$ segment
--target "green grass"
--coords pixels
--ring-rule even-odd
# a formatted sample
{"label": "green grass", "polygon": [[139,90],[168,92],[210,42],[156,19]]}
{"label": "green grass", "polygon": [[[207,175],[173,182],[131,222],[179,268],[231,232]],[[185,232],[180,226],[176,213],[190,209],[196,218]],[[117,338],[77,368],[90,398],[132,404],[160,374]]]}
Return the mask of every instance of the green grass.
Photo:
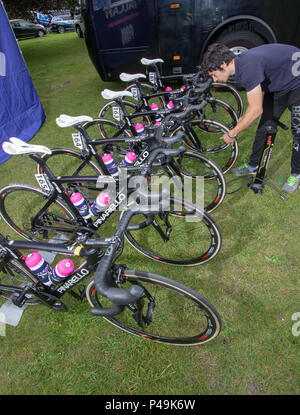
{"label": "green grass", "polygon": [[[0,337],[0,394],[113,394],[180,394],[298,394],[300,389],[299,374],[299,338],[292,335],[292,315],[299,311],[299,190],[284,201],[267,185],[261,198],[247,188],[226,197],[223,205],[212,214],[222,231],[223,243],[221,251],[214,260],[202,266],[186,268],[158,264],[144,257],[127,244],[121,261],[134,268],[156,272],[180,281],[199,291],[216,306],[223,320],[224,329],[216,340],[202,347],[179,348],[147,342],[118,330],[100,318],[91,316],[87,301],[80,303],[67,294],[64,298],[69,308],[69,313],[58,313],[41,306],[31,306],[26,309],[17,328],[6,326],[6,336]],[[44,38],[21,41],[20,46],[29,70],[46,112],[47,120],[31,142],[51,147],[60,146],[72,147],[71,129],[61,129],[55,125],[55,118],[61,114],[96,116],[104,103],[100,93],[103,88],[122,89],[122,84],[102,83],[89,58],[84,43],[74,32],[62,35],[50,34]],[[280,188],[290,172],[291,134],[279,129],[268,173],[269,180]],[[15,182],[35,183],[33,163],[27,157],[15,156],[0,166],[0,185]],[[238,164],[248,160],[255,130],[253,126],[239,136],[240,150]],[[0,232],[18,238],[0,219]],[[285,112],[282,121],[289,124],[289,113]]]}

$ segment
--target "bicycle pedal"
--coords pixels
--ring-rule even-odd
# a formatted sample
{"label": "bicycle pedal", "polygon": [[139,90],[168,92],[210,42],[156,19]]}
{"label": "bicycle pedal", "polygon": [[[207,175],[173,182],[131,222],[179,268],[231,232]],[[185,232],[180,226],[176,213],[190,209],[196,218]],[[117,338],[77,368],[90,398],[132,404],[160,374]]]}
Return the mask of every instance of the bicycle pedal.
{"label": "bicycle pedal", "polygon": [[12,294],[10,298],[13,304],[18,307],[22,308],[24,305],[26,301],[26,292],[25,294],[24,291],[19,294],[16,293]]}

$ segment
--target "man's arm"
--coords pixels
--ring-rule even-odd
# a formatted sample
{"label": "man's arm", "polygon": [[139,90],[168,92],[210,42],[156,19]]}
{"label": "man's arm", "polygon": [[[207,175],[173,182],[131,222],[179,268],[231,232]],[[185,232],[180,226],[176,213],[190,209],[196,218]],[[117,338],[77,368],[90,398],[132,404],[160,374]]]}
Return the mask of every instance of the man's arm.
{"label": "man's arm", "polygon": [[[253,89],[247,93],[248,106],[244,115],[239,119],[237,124],[234,128],[229,131],[229,135],[234,137],[238,135],[242,131],[245,129],[261,115],[263,111],[263,104],[262,106],[263,98],[261,86],[260,84]],[[226,133],[222,138],[226,144],[230,144],[233,145],[235,139],[230,139]]]}

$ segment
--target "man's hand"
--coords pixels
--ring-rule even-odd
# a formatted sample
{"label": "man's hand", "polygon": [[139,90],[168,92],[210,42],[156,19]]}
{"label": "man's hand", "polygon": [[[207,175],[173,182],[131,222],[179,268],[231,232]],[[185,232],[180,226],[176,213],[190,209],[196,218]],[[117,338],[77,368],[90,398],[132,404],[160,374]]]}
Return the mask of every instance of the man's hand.
{"label": "man's hand", "polygon": [[[235,143],[236,139],[237,138],[230,138],[227,134],[226,132],[220,139],[224,141],[225,144],[230,145],[233,147]],[[231,136],[230,132],[229,133]]]}

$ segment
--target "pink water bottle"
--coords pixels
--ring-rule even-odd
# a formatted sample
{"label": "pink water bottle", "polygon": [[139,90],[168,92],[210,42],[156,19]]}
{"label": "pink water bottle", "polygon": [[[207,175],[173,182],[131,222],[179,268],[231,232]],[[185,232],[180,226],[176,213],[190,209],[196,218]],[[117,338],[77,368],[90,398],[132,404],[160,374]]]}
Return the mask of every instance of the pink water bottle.
{"label": "pink water bottle", "polygon": [[106,166],[110,174],[114,177],[114,176],[118,176],[119,172],[118,173],[118,168],[114,161],[112,156],[110,156],[112,155],[108,153],[103,155],[102,160]]}
{"label": "pink water bottle", "polygon": [[[162,117],[158,114],[154,114],[155,122],[155,124],[153,125],[157,126],[161,124]],[[150,107],[152,111],[158,111],[158,109],[159,109],[157,104],[156,103],[152,103]]]}
{"label": "pink water bottle", "polygon": [[74,270],[74,264],[72,260],[68,259],[64,259],[60,261],[59,261],[55,267],[52,272],[51,279],[54,284],[58,284],[59,283],[69,276]]}
{"label": "pink water bottle", "polygon": [[133,152],[128,152],[125,156],[123,160],[122,159],[122,163],[126,165],[126,166],[128,165],[132,165],[136,159],[137,157],[135,153]]}
{"label": "pink water bottle", "polygon": [[83,194],[76,192],[78,193],[73,193],[70,198],[71,201],[78,210],[81,216],[85,219],[89,219],[92,215],[89,205],[82,195]]}
{"label": "pink water bottle", "polygon": [[96,216],[97,215],[109,204],[110,200],[111,199],[109,194],[105,192],[100,192],[93,204],[91,208],[92,213]]}
{"label": "pink water bottle", "polygon": [[33,272],[42,283],[49,286],[52,284],[51,277],[52,271],[50,266],[42,257],[38,252],[35,252],[30,254],[26,257],[25,262],[26,266]]}
{"label": "pink water bottle", "polygon": [[[169,109],[173,109],[174,107],[174,105],[172,101],[170,100],[167,105],[168,110]],[[173,89],[169,86],[167,87],[166,87],[165,91],[167,92],[171,92],[172,90]]]}
{"label": "pink water bottle", "polygon": [[169,109],[173,109],[174,107],[174,103],[170,100],[167,105],[168,110]]}
{"label": "pink water bottle", "polygon": [[138,122],[135,126],[135,129],[138,134],[139,135],[143,134],[144,130],[144,128],[143,124],[139,123]]}

